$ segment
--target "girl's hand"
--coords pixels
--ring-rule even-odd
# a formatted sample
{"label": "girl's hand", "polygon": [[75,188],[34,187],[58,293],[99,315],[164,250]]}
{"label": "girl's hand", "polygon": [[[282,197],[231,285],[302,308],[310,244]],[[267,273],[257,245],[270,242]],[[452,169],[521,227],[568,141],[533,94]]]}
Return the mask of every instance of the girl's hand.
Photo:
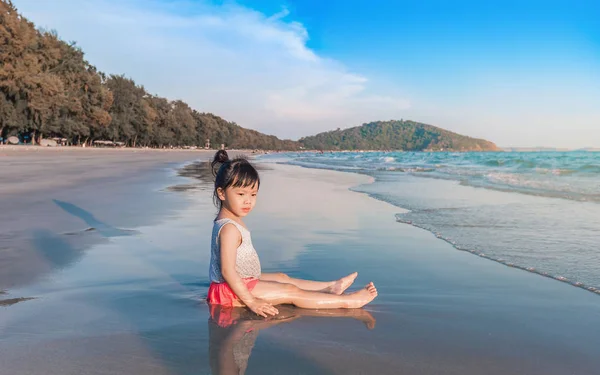
{"label": "girl's hand", "polygon": [[271,304],[263,300],[259,299],[255,299],[255,300],[247,305],[253,312],[260,316],[267,317],[267,313],[272,316],[279,314],[278,310]]}

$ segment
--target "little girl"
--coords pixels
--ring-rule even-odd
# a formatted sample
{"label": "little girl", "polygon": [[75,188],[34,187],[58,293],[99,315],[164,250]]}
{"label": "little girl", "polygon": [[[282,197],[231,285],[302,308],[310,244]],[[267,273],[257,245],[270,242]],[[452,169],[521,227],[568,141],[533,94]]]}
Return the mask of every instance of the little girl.
{"label": "little girl", "polygon": [[355,280],[357,273],[353,273],[336,281],[322,282],[292,278],[282,273],[261,273],[260,261],[251,241],[251,235],[242,220],[254,207],[260,184],[259,175],[255,168],[244,158],[229,159],[226,151],[220,150],[215,155],[212,166],[215,177],[214,200],[219,212],[214,222],[211,247],[210,276],[211,282],[208,293],[208,303],[229,306],[246,306],[255,313],[264,317],[278,314],[278,310],[273,306],[280,304],[292,304],[299,307],[312,309],[359,308],[372,301],[377,295],[377,291],[372,282],[359,291],[348,294],[342,294]]}

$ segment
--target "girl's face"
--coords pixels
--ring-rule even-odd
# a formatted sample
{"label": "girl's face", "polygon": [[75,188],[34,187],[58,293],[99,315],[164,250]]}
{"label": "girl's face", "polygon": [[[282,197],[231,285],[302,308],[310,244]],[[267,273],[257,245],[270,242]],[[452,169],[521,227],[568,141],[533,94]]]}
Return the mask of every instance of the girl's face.
{"label": "girl's face", "polygon": [[258,190],[257,184],[252,186],[244,187],[230,187],[224,190],[220,188],[217,190],[217,194],[222,203],[222,207],[226,209],[238,217],[245,217],[255,207]]}

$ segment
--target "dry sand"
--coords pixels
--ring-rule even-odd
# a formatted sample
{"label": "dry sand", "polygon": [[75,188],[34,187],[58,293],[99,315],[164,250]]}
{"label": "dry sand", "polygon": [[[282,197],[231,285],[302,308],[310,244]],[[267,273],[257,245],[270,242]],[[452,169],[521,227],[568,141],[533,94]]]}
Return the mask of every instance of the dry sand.
{"label": "dry sand", "polygon": [[14,193],[20,194],[36,190],[57,188],[84,183],[88,183],[94,180],[109,177],[125,176],[142,170],[172,163],[179,163],[192,160],[211,158],[215,151],[203,150],[171,150],[124,148],[120,149],[98,148],[60,147],[55,148],[34,146],[0,146],[0,163],[2,170],[0,177],[0,195]]}

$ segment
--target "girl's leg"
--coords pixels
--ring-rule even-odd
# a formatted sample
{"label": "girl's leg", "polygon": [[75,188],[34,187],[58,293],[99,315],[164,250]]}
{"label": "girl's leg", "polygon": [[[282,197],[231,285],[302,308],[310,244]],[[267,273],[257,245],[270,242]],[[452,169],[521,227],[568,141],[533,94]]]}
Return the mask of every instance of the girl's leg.
{"label": "girl's leg", "polygon": [[324,281],[326,282],[308,280],[293,278],[284,273],[263,273],[260,278],[261,281],[272,281],[280,283],[291,284],[296,286],[301,289],[308,291],[317,291],[340,295],[353,283],[357,276],[357,271],[344,277],[334,281]]}
{"label": "girl's leg", "polygon": [[283,304],[292,304],[298,307],[310,309],[354,308],[359,308],[371,302],[377,295],[377,291],[372,282],[359,291],[348,294],[338,295],[314,291],[303,290],[292,284],[288,284],[269,281],[260,280],[256,285],[252,291],[253,296],[264,300],[274,305]]}

